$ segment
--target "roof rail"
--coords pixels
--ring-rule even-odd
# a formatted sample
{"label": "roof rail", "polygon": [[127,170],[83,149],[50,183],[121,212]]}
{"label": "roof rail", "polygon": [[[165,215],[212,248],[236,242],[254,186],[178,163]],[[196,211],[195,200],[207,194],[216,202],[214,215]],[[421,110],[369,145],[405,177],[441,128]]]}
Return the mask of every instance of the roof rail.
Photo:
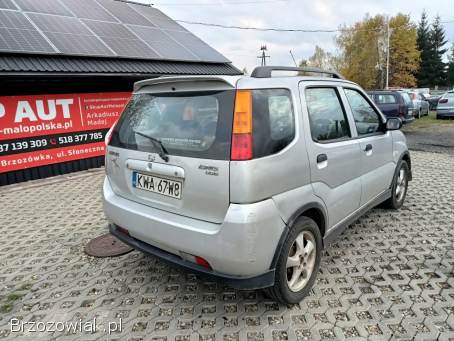
{"label": "roof rail", "polygon": [[334,71],[329,71],[314,67],[300,67],[278,66],[261,66],[255,68],[252,73],[250,77],[257,78],[272,78],[272,71],[285,71],[308,72],[324,74],[330,75],[332,78],[343,79],[345,78],[342,75]]}

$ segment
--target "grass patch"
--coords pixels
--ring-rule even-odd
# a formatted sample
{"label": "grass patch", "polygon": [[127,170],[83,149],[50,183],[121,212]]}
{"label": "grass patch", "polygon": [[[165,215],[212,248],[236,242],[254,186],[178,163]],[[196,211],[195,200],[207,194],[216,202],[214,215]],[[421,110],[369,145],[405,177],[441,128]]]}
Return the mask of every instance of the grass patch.
{"label": "grass patch", "polygon": [[454,119],[436,119],[436,111],[430,111],[429,115],[427,116],[422,117],[419,119],[415,119],[415,121],[409,125],[409,128],[416,127],[420,128],[425,126],[438,125],[454,125]]}
{"label": "grass patch", "polygon": [[3,298],[3,302],[4,303],[0,304],[0,313],[5,314],[11,312],[14,306],[14,302],[21,299],[24,295],[16,293],[10,293],[10,294],[4,297]]}
{"label": "grass patch", "polygon": [[21,298],[22,296],[22,295],[14,293],[9,294],[6,298],[7,302],[13,302]]}
{"label": "grass patch", "polygon": [[13,304],[9,303],[5,303],[7,304],[0,305],[0,313],[1,313],[5,314],[10,312],[13,308]]}

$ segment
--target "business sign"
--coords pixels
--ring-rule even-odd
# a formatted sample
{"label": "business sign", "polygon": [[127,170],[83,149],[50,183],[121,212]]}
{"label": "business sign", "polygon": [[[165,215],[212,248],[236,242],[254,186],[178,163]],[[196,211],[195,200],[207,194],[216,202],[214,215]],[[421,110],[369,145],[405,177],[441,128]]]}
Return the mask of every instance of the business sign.
{"label": "business sign", "polygon": [[104,140],[106,134],[109,129],[118,118],[132,93],[123,92],[109,93],[63,94],[53,95],[19,96],[0,96],[0,173],[33,167],[104,155],[105,151]]}

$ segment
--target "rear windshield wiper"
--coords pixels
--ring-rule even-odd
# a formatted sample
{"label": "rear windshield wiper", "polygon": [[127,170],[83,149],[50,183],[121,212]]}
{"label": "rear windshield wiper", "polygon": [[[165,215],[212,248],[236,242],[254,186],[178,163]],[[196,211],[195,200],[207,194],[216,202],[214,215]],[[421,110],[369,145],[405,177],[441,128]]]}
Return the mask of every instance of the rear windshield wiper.
{"label": "rear windshield wiper", "polygon": [[166,163],[167,162],[169,161],[168,152],[164,146],[161,141],[140,131],[133,131],[137,134],[143,137],[147,138],[152,141],[155,145],[156,146],[157,144],[159,150],[158,154],[162,160],[163,159]]}

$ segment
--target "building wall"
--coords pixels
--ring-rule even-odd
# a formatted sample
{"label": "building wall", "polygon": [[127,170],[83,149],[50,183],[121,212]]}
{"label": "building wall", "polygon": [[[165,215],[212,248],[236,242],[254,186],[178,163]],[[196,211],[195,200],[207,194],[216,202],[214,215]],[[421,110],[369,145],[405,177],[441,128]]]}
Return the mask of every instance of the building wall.
{"label": "building wall", "polygon": [[[14,96],[37,95],[87,93],[124,92],[132,92],[134,82],[141,79],[150,78],[145,76],[131,77],[101,77],[97,76],[73,77],[61,76],[47,77],[28,75],[8,77],[4,77],[0,75],[0,96]],[[104,165],[104,156],[94,157],[35,167],[6,172],[0,172],[0,186],[25,181],[48,177],[87,169],[96,167],[100,167]]]}

